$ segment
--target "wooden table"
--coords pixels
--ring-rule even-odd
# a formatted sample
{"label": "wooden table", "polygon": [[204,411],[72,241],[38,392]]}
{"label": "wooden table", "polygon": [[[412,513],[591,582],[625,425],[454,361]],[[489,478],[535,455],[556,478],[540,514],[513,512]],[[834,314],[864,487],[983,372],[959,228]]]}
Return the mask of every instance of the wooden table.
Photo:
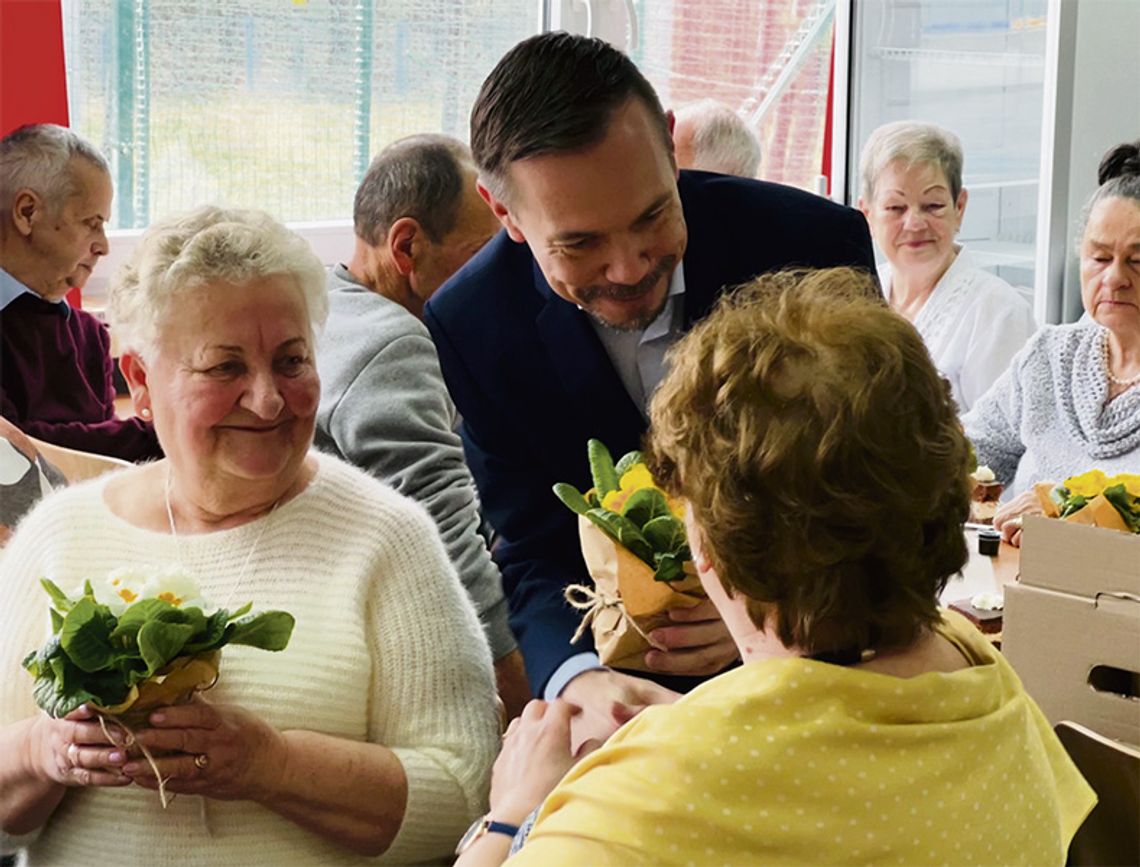
{"label": "wooden table", "polygon": [[1016,581],[1019,569],[1020,549],[1002,542],[997,555],[992,557],[978,553],[977,530],[967,529],[965,533],[970,557],[961,574],[951,577],[939,599],[945,605],[964,599],[968,599],[980,593],[991,593],[1002,594],[1004,585]]}

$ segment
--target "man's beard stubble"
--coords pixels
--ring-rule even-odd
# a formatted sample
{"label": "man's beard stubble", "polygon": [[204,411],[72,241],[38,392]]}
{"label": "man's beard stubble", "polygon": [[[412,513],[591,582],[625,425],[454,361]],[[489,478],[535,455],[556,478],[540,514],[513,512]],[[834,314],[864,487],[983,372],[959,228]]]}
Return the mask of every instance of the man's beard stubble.
{"label": "man's beard stubble", "polygon": [[632,285],[620,284],[592,285],[581,288],[578,292],[580,306],[596,321],[605,327],[619,331],[641,331],[648,327],[660,314],[668,300],[668,290],[661,298],[660,302],[651,309],[633,319],[618,323],[607,321],[589,307],[600,298],[605,298],[619,302],[637,298],[649,292],[663,280],[668,280],[677,266],[678,256],[672,255],[661,259],[657,266],[637,283]]}

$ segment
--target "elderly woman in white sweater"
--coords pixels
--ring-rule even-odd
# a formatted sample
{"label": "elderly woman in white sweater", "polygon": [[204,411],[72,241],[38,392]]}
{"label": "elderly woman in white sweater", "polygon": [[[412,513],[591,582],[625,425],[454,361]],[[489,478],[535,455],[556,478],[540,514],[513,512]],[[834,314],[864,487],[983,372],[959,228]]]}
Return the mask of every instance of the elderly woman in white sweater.
{"label": "elderly woman in white sweater", "polygon": [[1082,302],[1095,325],[1078,324],[1046,327],[1014,358],[1011,366],[962,421],[982,463],[988,464],[1014,497],[995,514],[994,524],[1007,540],[1019,545],[1021,515],[1041,510],[1031,486],[1042,481],[1058,482],[1094,467],[1112,473],[1140,470],[1140,144],[1139,140],[1113,148],[1102,161],[1098,178],[1101,184],[1088,202],[1079,251]]}
{"label": "elderly woman in white sweater", "polygon": [[[490,656],[478,622],[426,512],[367,475],[310,450],[320,387],[313,360],[314,332],[327,313],[324,271],[303,240],[260,212],[204,208],[152,228],[112,288],[111,316],[125,352],[121,361],[137,412],[153,419],[167,459],[121,471],[50,497],[23,523],[5,554],[0,584],[0,843],[27,845],[28,864],[108,862],[146,865],[357,864],[383,853],[387,864],[442,858],[483,804],[498,731]],[[154,769],[111,741],[85,705],[61,720],[37,711],[21,659],[45,640],[49,627],[41,575],[70,592],[116,568],[146,569],[152,564],[175,565],[197,576],[204,597],[231,609],[243,603],[291,611],[297,619],[291,642],[280,654],[229,646],[218,685],[191,703],[158,709],[135,734],[154,754],[167,791],[180,794],[165,811],[160,806]]]}
{"label": "elderly woman in white sweater", "polygon": [[962,183],[963,152],[957,135],[932,124],[904,121],[881,126],[870,135],[861,155],[862,192],[859,202],[876,244],[888,261],[880,267],[880,282],[890,307],[912,322],[923,338],[937,369],[949,380],[959,412],[967,412],[1008,365],[1013,356],[1037,328],[1029,303],[1005,281],[980,267],[965,246],[956,242],[969,195]]}

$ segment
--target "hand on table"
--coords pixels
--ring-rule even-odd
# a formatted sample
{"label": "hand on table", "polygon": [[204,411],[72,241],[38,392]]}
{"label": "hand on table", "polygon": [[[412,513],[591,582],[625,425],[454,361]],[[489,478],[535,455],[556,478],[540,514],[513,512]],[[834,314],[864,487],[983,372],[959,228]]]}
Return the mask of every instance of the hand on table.
{"label": "hand on table", "polygon": [[1021,524],[1023,516],[1029,514],[1044,515],[1040,501],[1035,491],[1031,489],[1024,492],[998,508],[993,520],[993,527],[1000,532],[1003,540],[1013,546],[1020,547],[1022,529]]}
{"label": "hand on table", "polygon": [[578,674],[562,691],[560,697],[581,710],[571,716],[571,749],[576,752],[591,742],[603,743],[622,725],[650,705],[673,703],[681,695],[646,679],[608,669],[595,669]]}
{"label": "hand on table", "polygon": [[[136,730],[137,741],[151,750],[167,791],[200,795],[223,800],[263,800],[271,795],[283,769],[286,746],[281,733],[255,715],[236,706],[209,703],[200,698],[188,704],[161,708],[151,714],[148,720],[150,727]],[[141,757],[130,759],[122,770],[134,783],[157,790],[158,782],[151,764]]]}
{"label": "hand on table", "polygon": [[521,716],[513,720],[504,735],[502,750],[494,765],[490,798],[491,816],[498,821],[519,825],[550,793],[575,763],[600,745],[599,741],[589,740],[578,750],[571,750],[571,720],[581,714],[581,708],[562,699],[551,702],[534,700],[527,704]]}

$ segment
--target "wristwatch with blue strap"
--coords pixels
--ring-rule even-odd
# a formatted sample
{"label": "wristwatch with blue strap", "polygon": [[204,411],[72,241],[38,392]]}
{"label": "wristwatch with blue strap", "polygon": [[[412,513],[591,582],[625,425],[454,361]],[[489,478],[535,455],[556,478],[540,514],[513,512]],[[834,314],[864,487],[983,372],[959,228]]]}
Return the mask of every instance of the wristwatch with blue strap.
{"label": "wristwatch with blue strap", "polygon": [[512,838],[518,833],[520,827],[513,825],[496,821],[488,814],[475,821],[460,840],[455,851],[455,855],[460,855],[476,842],[484,836],[491,833],[502,834]]}

